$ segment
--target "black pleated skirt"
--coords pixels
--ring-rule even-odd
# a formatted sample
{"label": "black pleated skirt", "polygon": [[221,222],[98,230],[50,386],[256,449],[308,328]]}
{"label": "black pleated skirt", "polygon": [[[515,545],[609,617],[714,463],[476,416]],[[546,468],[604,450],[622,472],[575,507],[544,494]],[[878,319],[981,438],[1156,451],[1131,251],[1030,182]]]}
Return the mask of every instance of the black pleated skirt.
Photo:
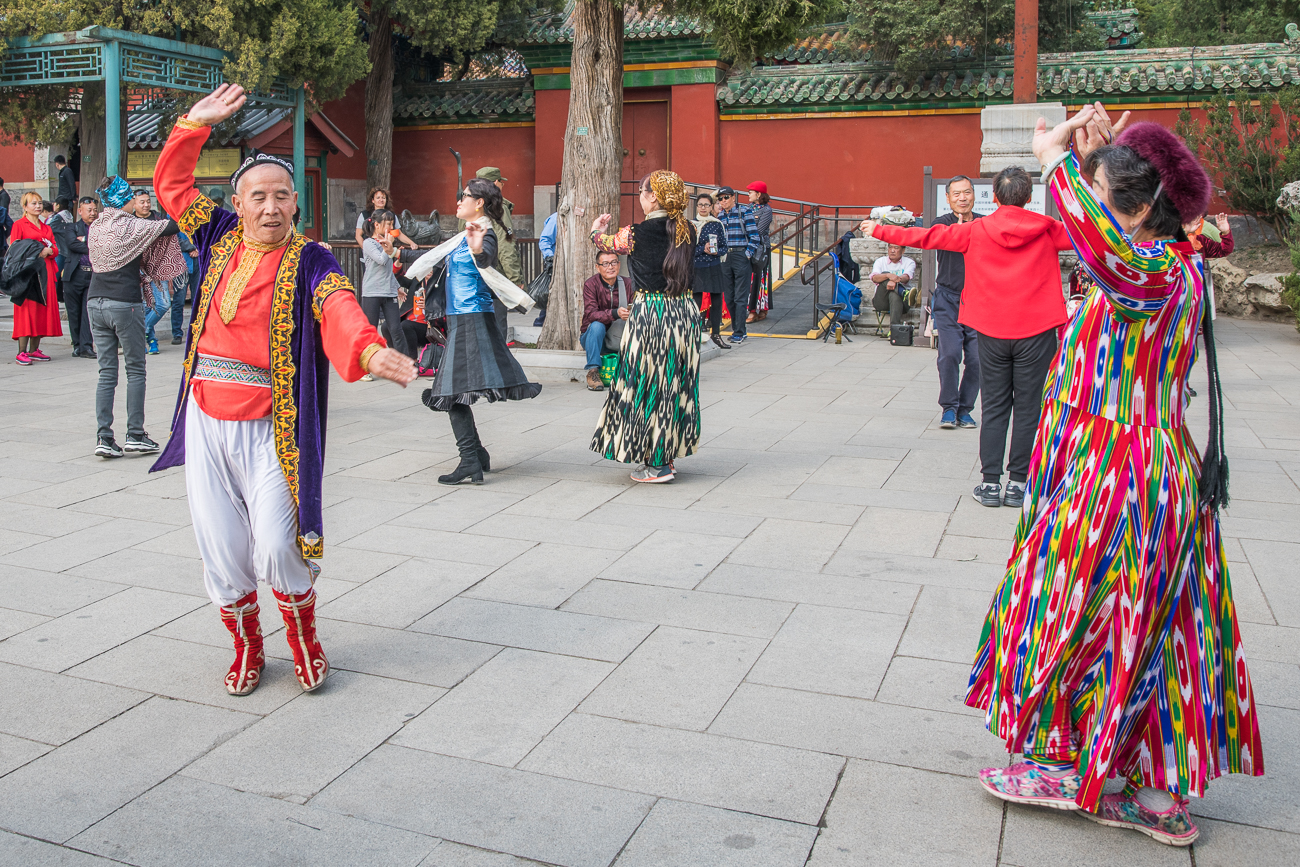
{"label": "black pleated skirt", "polygon": [[720,265],[694,269],[694,279],[692,289],[694,293],[720,294],[724,292],[724,284]]}
{"label": "black pleated skirt", "polygon": [[423,404],[436,411],[447,411],[457,404],[470,405],[482,399],[490,401],[531,399],[542,391],[542,384],[528,382],[522,368],[509,350],[493,313],[448,314],[445,356],[431,386],[422,395]]}

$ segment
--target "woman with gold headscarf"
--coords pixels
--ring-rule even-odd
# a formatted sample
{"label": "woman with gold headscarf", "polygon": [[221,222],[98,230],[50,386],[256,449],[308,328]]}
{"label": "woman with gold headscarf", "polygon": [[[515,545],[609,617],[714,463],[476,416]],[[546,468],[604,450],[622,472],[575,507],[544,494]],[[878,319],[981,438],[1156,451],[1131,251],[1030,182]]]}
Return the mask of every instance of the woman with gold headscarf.
{"label": "woman with gold headscarf", "polygon": [[671,171],[653,171],[640,185],[640,205],[647,219],[607,235],[612,215],[603,213],[592,224],[591,239],[599,251],[627,254],[636,290],[619,354],[619,362],[590,448],[610,460],[643,465],[630,476],[635,481],[649,483],[671,482],[675,475],[674,459],[692,454],[698,445],[700,429],[698,387],[700,358],[699,309],[691,294],[696,232],[684,215],[688,197],[680,177]]}

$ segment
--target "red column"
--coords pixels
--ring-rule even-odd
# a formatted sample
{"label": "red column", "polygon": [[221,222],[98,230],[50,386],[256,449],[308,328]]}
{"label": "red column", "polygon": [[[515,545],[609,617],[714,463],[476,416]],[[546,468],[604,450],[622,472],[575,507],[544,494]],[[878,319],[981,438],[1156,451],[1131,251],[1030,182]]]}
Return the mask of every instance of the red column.
{"label": "red column", "polygon": [[1038,13],[1038,0],[1016,0],[1015,12],[1014,55],[1014,74],[1013,99],[1016,104],[1037,102]]}

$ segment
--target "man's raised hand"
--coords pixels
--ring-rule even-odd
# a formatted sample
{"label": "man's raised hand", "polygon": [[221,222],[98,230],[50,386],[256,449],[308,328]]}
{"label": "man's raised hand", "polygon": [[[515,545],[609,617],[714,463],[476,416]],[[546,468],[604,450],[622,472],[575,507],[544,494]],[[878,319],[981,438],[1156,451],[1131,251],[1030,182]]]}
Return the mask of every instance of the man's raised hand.
{"label": "man's raised hand", "polygon": [[216,125],[230,118],[243,107],[247,98],[244,90],[239,84],[221,84],[210,94],[197,102],[189,110],[186,117],[193,121],[209,125]]}

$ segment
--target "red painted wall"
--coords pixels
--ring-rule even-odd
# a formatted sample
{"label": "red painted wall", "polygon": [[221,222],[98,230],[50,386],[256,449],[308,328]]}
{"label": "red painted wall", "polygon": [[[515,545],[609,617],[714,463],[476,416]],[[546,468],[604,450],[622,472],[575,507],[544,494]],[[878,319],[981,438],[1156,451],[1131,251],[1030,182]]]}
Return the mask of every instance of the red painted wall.
{"label": "red painted wall", "polygon": [[0,148],[0,175],[7,183],[20,182],[30,182],[34,180],[33,148],[24,144],[2,144]]}
{"label": "red painted wall", "polygon": [[715,86],[710,84],[673,85],[670,104],[671,169],[688,182],[718,183],[721,145]]}
{"label": "red painted wall", "polygon": [[534,127],[487,128],[428,130],[394,130],[393,145],[392,191],[398,207],[426,213],[436,208],[441,213],[454,213],[457,190],[455,159],[448,149],[453,148],[461,153],[465,180],[471,179],[480,167],[496,165],[507,180],[503,195],[514,203],[516,214],[533,214],[534,158]]}
{"label": "red painted wall", "polygon": [[872,205],[899,204],[919,213],[922,208],[923,165],[932,165],[936,176],[979,173],[981,134],[978,113],[954,115],[738,121],[721,121],[722,182],[741,190],[756,179],[767,182],[769,194],[832,205]]}
{"label": "red painted wall", "polygon": [[569,124],[569,90],[540,90],[533,97],[533,109],[537,124],[533,129],[533,147],[537,157],[537,184],[559,184],[561,170],[564,164],[564,128]]}
{"label": "red painted wall", "polygon": [[363,80],[354,83],[342,97],[321,106],[321,110],[358,148],[352,157],[345,157],[342,153],[330,154],[328,167],[330,178],[366,178],[366,84]]}

